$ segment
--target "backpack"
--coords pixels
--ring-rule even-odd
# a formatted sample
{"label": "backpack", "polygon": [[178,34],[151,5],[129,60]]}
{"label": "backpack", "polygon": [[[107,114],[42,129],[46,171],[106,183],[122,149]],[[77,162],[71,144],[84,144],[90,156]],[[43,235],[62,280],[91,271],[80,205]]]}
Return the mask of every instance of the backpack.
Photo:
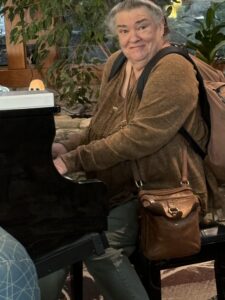
{"label": "backpack", "polygon": [[[193,64],[196,71],[196,76],[199,83],[199,100],[203,119],[204,119],[209,129],[209,138],[207,146],[207,150],[206,154],[183,126],[179,131],[185,138],[197,153],[204,159],[206,159],[211,169],[218,180],[225,183],[225,75],[220,71],[215,69],[211,66],[196,57],[189,54],[186,49],[175,46],[172,46],[162,49],[153,57],[145,67],[144,70],[138,80],[137,85],[137,91],[139,99],[141,99],[144,88],[152,69],[160,59],[169,54],[174,53],[181,55]],[[126,56],[121,52],[116,59],[112,67],[108,80],[109,81],[119,72],[126,60]]]}

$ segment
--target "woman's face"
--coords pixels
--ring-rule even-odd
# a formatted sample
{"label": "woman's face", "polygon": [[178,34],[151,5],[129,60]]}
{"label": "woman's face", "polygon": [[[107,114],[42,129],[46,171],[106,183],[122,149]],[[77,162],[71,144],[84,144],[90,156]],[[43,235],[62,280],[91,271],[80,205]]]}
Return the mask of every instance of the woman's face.
{"label": "woman's face", "polygon": [[162,21],[160,24],[156,24],[154,20],[151,16],[147,8],[143,7],[138,8],[126,11],[122,11],[118,13],[115,18],[116,31],[118,36],[120,46],[124,54],[131,63],[135,64],[137,63],[145,65],[149,60],[162,46],[164,41],[163,39],[164,27]]}

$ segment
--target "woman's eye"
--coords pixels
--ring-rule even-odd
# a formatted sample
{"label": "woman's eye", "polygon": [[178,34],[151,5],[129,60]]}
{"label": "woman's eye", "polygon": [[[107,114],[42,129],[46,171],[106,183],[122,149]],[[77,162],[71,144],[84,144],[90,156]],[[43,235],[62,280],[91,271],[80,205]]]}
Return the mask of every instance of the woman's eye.
{"label": "woman's eye", "polygon": [[138,30],[142,30],[146,29],[147,26],[145,25],[143,25],[139,27]]}
{"label": "woman's eye", "polygon": [[128,32],[128,30],[124,29],[120,29],[119,32],[121,34],[127,34]]}

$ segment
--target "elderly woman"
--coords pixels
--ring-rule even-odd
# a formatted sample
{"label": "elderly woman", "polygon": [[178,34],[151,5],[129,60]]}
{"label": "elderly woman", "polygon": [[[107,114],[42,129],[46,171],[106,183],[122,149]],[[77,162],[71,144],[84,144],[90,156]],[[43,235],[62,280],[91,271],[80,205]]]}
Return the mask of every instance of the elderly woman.
{"label": "elderly woman", "polygon": [[[125,0],[116,5],[111,11],[108,20],[110,29],[118,38],[121,50],[113,54],[106,63],[102,81],[100,97],[96,112],[91,121],[89,128],[81,135],[73,135],[67,140],[53,146],[53,154],[57,157],[54,161],[56,167],[61,174],[73,171],[85,171],[87,175],[97,178],[105,182],[108,187],[108,198],[110,209],[107,236],[110,246],[102,257],[91,257],[85,262],[106,300],[128,300],[132,299],[141,300],[149,299],[134,269],[131,265],[128,258],[135,248],[137,241],[138,224],[136,191],[131,168],[131,161],[137,161],[143,181],[148,182],[151,188],[166,188],[177,187],[181,179],[182,150],[185,145],[185,139],[177,132],[183,125],[204,150],[207,139],[207,130],[201,117],[198,105],[198,84],[192,64],[182,57],[176,54],[167,55],[156,64],[149,77],[144,89],[141,101],[138,97],[136,88],[137,82],[146,65],[159,50],[170,45],[166,37],[163,11],[159,7],[149,0]],[[202,209],[206,210],[207,198],[207,192],[203,167],[201,159],[189,146],[188,150],[189,170],[189,179],[194,192],[200,195]],[[108,80],[113,63],[121,51],[127,59],[125,64],[112,80]]]}

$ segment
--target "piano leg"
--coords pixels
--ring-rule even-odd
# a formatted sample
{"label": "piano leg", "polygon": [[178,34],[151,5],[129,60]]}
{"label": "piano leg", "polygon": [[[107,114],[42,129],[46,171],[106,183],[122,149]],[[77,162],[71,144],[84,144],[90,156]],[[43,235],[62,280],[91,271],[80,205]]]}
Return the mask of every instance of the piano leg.
{"label": "piano leg", "polygon": [[83,298],[83,263],[84,262],[80,261],[71,266],[70,277],[71,296],[71,300],[82,300]]}

